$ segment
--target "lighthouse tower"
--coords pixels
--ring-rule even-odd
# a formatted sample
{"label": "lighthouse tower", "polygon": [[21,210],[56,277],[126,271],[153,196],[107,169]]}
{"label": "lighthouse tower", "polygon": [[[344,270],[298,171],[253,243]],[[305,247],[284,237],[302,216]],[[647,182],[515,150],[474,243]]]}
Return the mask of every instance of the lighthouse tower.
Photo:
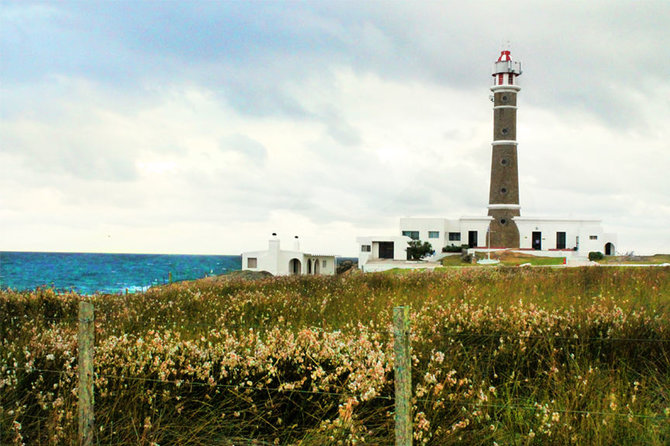
{"label": "lighthouse tower", "polygon": [[493,218],[489,226],[489,246],[499,248],[518,248],[520,244],[519,230],[512,218],[520,215],[516,129],[517,93],[521,90],[517,83],[517,77],[522,74],[520,62],[512,61],[509,50],[504,50],[494,64],[493,73],[494,82],[491,88],[493,105],[493,133],[491,173],[488,215]]}

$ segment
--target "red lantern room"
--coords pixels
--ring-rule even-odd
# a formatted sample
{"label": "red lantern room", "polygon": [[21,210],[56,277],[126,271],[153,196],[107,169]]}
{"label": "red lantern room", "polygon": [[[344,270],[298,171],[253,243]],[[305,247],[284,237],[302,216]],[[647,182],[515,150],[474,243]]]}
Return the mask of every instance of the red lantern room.
{"label": "red lantern room", "polygon": [[494,64],[493,71],[494,85],[498,86],[509,85],[516,85],[515,77],[522,74],[520,62],[512,61],[509,50],[502,50],[499,59]]}

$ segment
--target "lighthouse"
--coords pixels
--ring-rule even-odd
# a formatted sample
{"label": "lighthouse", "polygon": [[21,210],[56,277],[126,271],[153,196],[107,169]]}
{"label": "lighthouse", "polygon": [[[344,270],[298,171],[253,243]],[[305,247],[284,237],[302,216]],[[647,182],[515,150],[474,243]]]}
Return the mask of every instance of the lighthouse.
{"label": "lighthouse", "polygon": [[493,84],[491,88],[493,105],[493,134],[491,172],[488,214],[492,219],[489,225],[488,243],[490,247],[501,248],[518,248],[520,244],[519,230],[513,218],[520,216],[517,152],[517,134],[516,130],[517,114],[517,95],[521,88],[517,84],[517,77],[522,74],[520,62],[511,60],[510,50],[503,50],[494,65],[493,70]]}
{"label": "lighthouse", "polygon": [[[584,261],[590,251],[599,251],[611,256],[616,252],[617,234],[604,232],[600,220],[577,218],[562,218],[521,216],[520,210],[517,150],[517,97],[520,90],[517,80],[521,73],[521,63],[512,60],[509,50],[503,50],[493,66],[493,84],[490,88],[493,105],[493,130],[490,189],[487,215],[471,216],[456,218],[408,217],[400,218],[399,231],[403,236],[431,244],[432,248],[442,247],[443,252],[452,252],[467,245],[470,253],[490,249],[520,249],[539,252],[546,256],[561,257],[568,259],[568,263]],[[370,252],[375,253],[375,247],[370,248],[369,238],[360,238],[359,268],[371,259],[377,261]],[[399,267],[395,263],[386,266],[392,268]],[[383,266],[373,265],[378,271]]]}

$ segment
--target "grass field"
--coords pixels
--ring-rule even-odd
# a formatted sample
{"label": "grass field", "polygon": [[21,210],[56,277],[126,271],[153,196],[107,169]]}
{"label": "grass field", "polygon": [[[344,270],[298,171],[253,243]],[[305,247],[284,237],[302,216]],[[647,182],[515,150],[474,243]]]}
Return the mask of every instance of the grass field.
{"label": "grass field", "polygon": [[[95,406],[97,441],[101,444],[155,445],[270,444],[393,444],[393,351],[390,322],[394,305],[411,305],[414,435],[416,444],[519,445],[666,445],[670,437],[670,268],[651,268],[462,268],[397,275],[352,273],[334,277],[290,277],[249,280],[221,277],[168,285],[139,294],[90,296],[96,308],[96,371]],[[41,289],[25,293],[0,292],[0,444],[71,444],[77,441],[76,345],[78,296]]]}
{"label": "grass field", "polygon": [[655,254],[657,255],[645,256],[630,255],[614,256],[607,256],[603,259],[598,261],[598,263],[605,264],[662,264],[666,263],[670,264],[670,254]]}
{"label": "grass field", "polygon": [[[502,266],[518,266],[524,264],[529,264],[535,266],[555,266],[564,264],[564,257],[551,257],[537,256],[510,251],[491,252],[491,259],[499,260]],[[448,267],[459,266],[459,267],[470,266],[486,267],[491,265],[481,265],[476,263],[472,263],[464,261],[461,255],[452,255],[441,259],[442,266]],[[487,254],[482,252],[477,252],[474,260],[479,260],[487,258]]]}

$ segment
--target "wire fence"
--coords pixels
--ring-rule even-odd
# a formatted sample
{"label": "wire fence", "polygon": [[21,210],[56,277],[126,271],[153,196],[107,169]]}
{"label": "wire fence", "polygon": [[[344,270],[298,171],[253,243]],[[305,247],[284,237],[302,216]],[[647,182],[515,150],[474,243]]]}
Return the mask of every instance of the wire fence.
{"label": "wire fence", "polygon": [[[80,444],[129,444],[129,437],[140,443],[145,442],[145,432],[150,421],[135,419],[123,434],[115,434],[121,423],[107,416],[108,424],[95,426],[95,402],[82,403],[81,393],[85,391],[82,376],[88,372],[93,378],[89,384],[92,394],[99,395],[100,389],[94,389],[100,380],[114,381],[119,385],[127,386],[136,383],[145,386],[160,385],[165,392],[171,389],[198,388],[208,390],[193,401],[184,401],[183,405],[205,405],[212,392],[219,390],[228,392],[237,399],[245,399],[250,407],[256,407],[255,399],[249,393],[264,393],[263,398],[283,396],[281,403],[284,407],[293,403],[293,410],[304,410],[304,400],[292,401],[292,395],[326,398],[321,404],[330,408],[327,413],[340,413],[347,404],[372,404],[375,410],[383,409],[394,415],[393,422],[386,422],[384,429],[396,429],[395,444],[411,444],[417,407],[435,405],[436,399],[417,395],[416,386],[412,386],[411,378],[420,378],[425,371],[417,366],[409,341],[413,334],[409,325],[409,314],[384,330],[366,329],[368,333],[376,334],[390,344],[395,343],[395,353],[392,360],[395,371],[387,387],[366,395],[359,391],[327,391],[317,387],[309,388],[309,380],[302,380],[301,388],[296,385],[297,379],[281,382],[277,379],[242,380],[234,384],[199,377],[197,373],[184,373],[181,378],[167,378],[133,375],[128,368],[122,373],[108,373],[108,365],[92,362],[87,366],[82,361],[82,335],[88,329],[91,336],[102,329],[101,320],[110,325],[113,320],[87,318],[81,317],[47,317],[43,320],[52,324],[70,325],[78,322],[79,361],[75,361],[67,368],[53,368],[33,366],[29,362],[2,367],[2,376],[40,374],[56,375],[76,381],[70,390],[79,394],[79,420],[78,435]],[[0,390],[2,397],[0,408],[0,444],[19,444],[23,440],[22,425],[32,425],[33,439],[46,442],[60,421],[52,415],[35,415],[49,410],[39,410],[39,399],[34,394],[30,399],[35,405],[15,416],[11,407],[26,398],[25,394],[12,393],[5,382]],[[612,410],[605,411],[519,403],[490,403],[485,399],[471,401],[461,400],[454,401],[455,411],[470,410],[519,411],[544,414],[607,418],[611,417],[646,421],[665,427],[669,425],[670,413],[644,413]],[[670,345],[670,339],[658,338],[589,336],[585,337],[550,334],[542,335],[503,333],[486,333],[445,330],[436,330],[441,336],[454,339],[562,341],[572,343],[650,343],[665,346]],[[198,427],[188,423],[179,424],[178,419],[165,428],[183,432],[194,430],[192,444],[198,444],[198,429],[202,429],[208,438],[218,429],[230,431],[230,424],[213,416],[210,424]],[[216,444],[284,444],[280,442],[226,433],[219,436]],[[405,393],[398,389],[399,370],[404,367],[409,374],[409,391]],[[269,429],[280,430],[276,423],[261,414],[245,423],[266,423]],[[217,325],[204,323],[181,324],[182,328],[206,328],[216,331]],[[246,417],[252,410],[248,409],[243,413],[231,409],[233,414],[221,413],[237,419]],[[306,413],[305,417],[313,417],[313,426],[323,423],[325,418],[320,415]],[[409,436],[398,431],[398,424],[404,424],[409,431]],[[333,333],[317,327],[309,327],[312,331],[327,334]],[[112,405],[123,421],[123,409]],[[213,406],[205,412],[211,415],[219,409]],[[88,352],[94,358],[96,348],[93,344]],[[159,364],[172,359],[167,355],[160,358]],[[399,407],[403,403],[408,409],[399,415]],[[82,423],[81,418],[87,418],[90,424]],[[134,373],[148,373],[143,368]],[[83,301],[81,305],[93,305]],[[255,342],[263,342],[259,336]],[[111,397],[102,396],[108,402]],[[665,393],[670,389],[659,389]]]}

